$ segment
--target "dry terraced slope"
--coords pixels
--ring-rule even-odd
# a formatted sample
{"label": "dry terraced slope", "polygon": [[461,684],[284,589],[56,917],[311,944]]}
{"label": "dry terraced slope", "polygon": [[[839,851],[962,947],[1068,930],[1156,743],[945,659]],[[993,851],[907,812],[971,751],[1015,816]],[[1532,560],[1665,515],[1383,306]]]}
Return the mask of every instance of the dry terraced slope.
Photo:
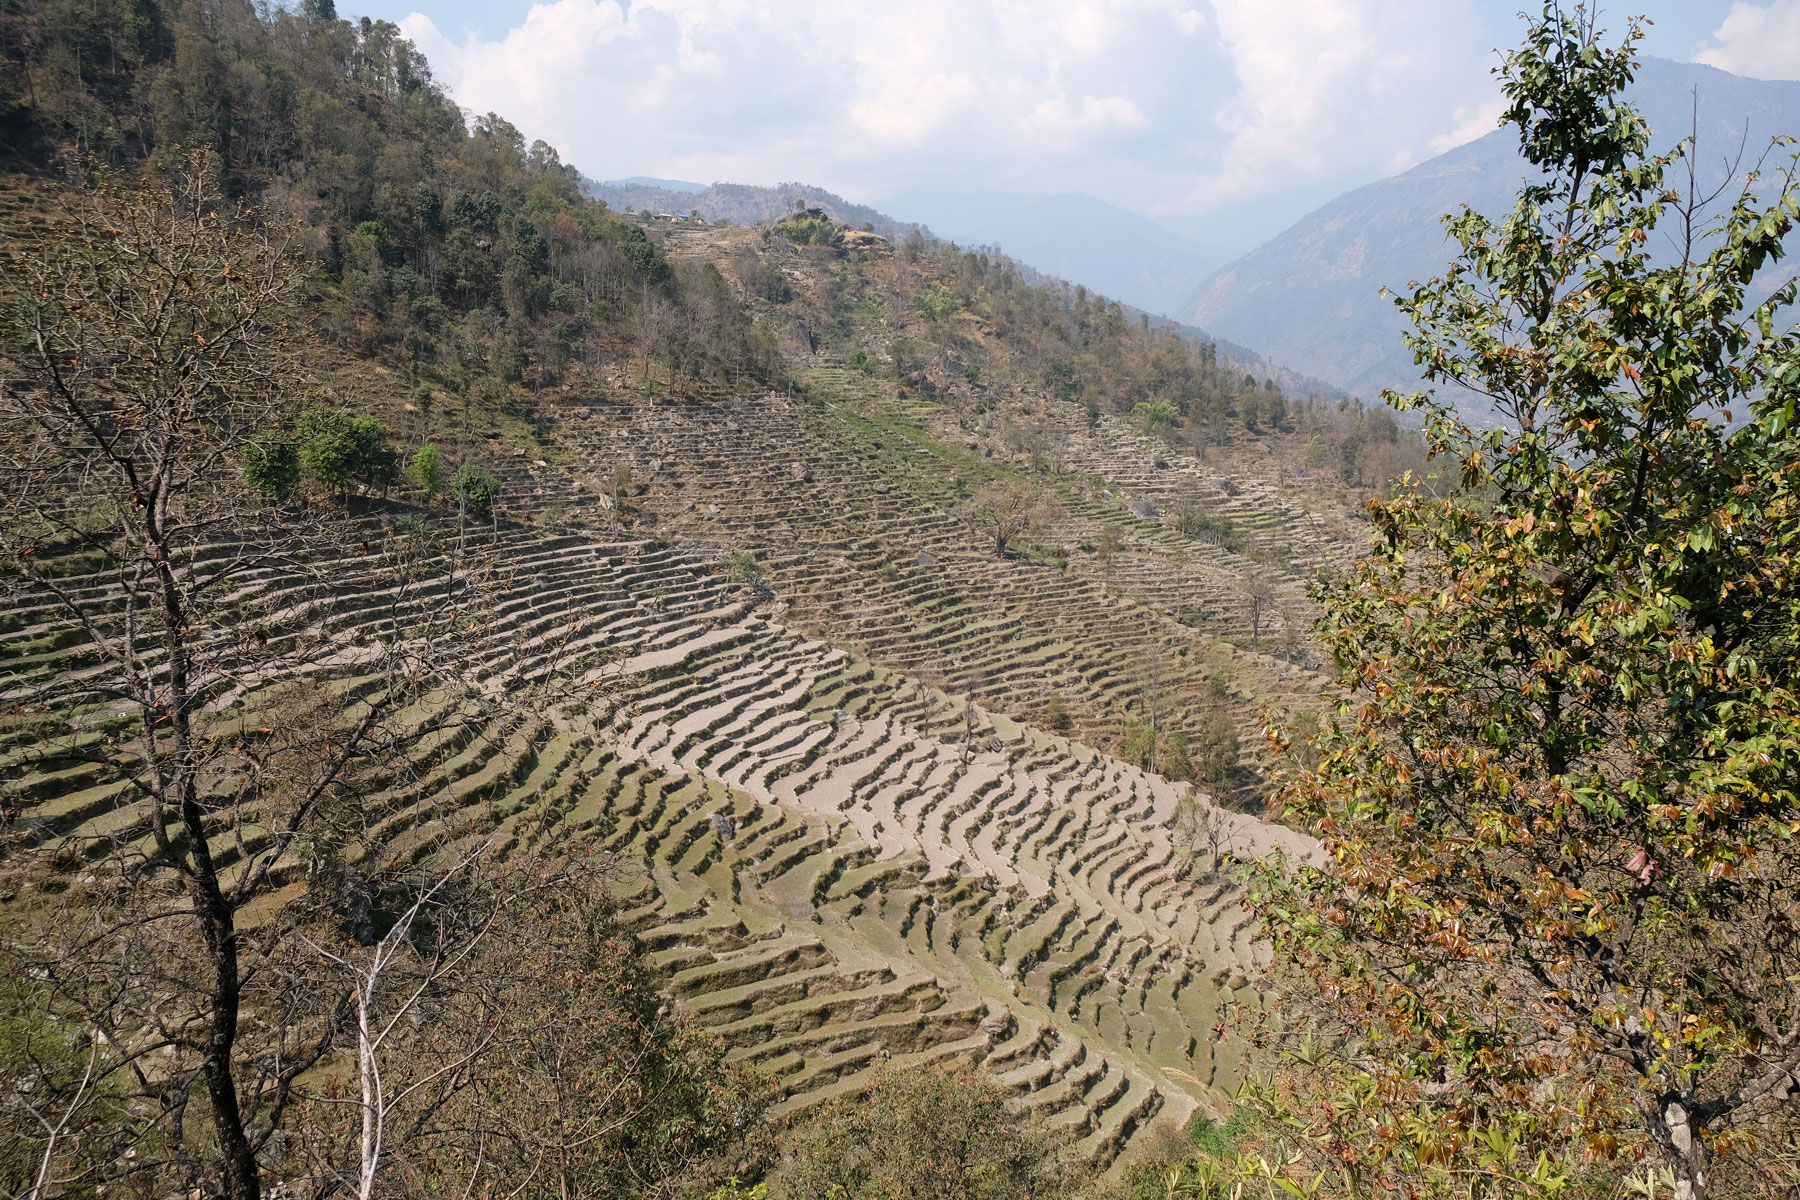
{"label": "dry terraced slope", "polygon": [[[793,1110],[846,1087],[873,1061],[960,1057],[991,1069],[1025,1104],[1055,1115],[1099,1162],[1109,1161],[1149,1116],[1183,1117],[1232,1079],[1237,1048],[1210,1033],[1229,1003],[1257,1003],[1244,976],[1256,953],[1247,919],[1225,887],[1194,882],[1166,828],[1178,788],[1071,743],[1027,731],[963,742],[964,714],[948,697],[784,627],[704,558],[657,541],[510,528],[498,534],[512,580],[499,605],[510,633],[490,649],[492,677],[503,682],[536,674],[553,648],[596,644],[617,651],[625,715],[604,724],[578,705],[537,726],[432,743],[395,819],[401,845],[439,848],[445,811],[460,814],[454,835],[467,840],[498,830],[509,854],[589,847],[618,859],[632,924],[669,971],[672,990],[744,1057],[782,1078]],[[142,818],[115,768],[45,763],[18,786],[29,807],[19,835],[44,845],[72,831],[143,838]],[[17,686],[38,672],[75,669],[55,615],[17,601],[2,614]],[[1297,843],[1289,832],[1231,813],[1234,844],[1247,851]],[[339,628],[381,618],[382,596],[343,596]],[[67,717],[63,734],[92,736],[113,718],[99,707]],[[227,867],[241,860],[235,834],[222,833],[215,852]],[[272,572],[254,590],[279,597],[282,579]]]}
{"label": "dry terraced slope", "polygon": [[[392,780],[396,836],[419,853],[498,830],[508,854],[587,851],[613,856],[633,926],[669,973],[671,989],[740,1055],[781,1078],[791,1112],[847,1088],[874,1062],[958,1058],[979,1064],[1107,1164],[1150,1119],[1219,1110],[1238,1069],[1239,1045],[1214,1033],[1232,1005],[1254,1005],[1255,932],[1227,886],[1197,874],[1169,826],[1182,786],[1033,727],[1029,720],[1055,695],[1076,715],[1076,734],[1103,745],[1152,708],[1164,728],[1186,728],[1222,708],[1254,744],[1260,703],[1310,704],[1320,681],[1303,663],[1251,651],[1243,579],[1260,571],[1277,585],[1263,650],[1304,617],[1303,581],[1356,535],[1340,504],[1306,502],[1306,473],[1268,452],[1199,461],[1106,416],[1092,430],[1077,406],[1035,395],[989,396],[988,411],[1034,422],[1059,449],[1057,471],[1038,475],[968,404],[982,388],[925,399],[822,354],[797,360],[802,392],[662,402],[617,385],[542,398],[542,453],[503,457],[507,509],[492,546],[508,567],[501,626],[482,665],[498,686],[536,676],[570,643],[609,651],[623,708],[569,707],[507,728],[431,739],[412,777]],[[98,736],[119,719],[102,707],[8,722],[1,770],[23,807],[17,835],[46,846],[73,832],[139,839],[145,830],[116,765],[24,761],[41,738]],[[7,655],[0,688],[15,697],[42,673],[79,670],[80,639],[50,610],[13,595],[0,606]],[[1023,479],[1056,494],[1060,511],[1023,554],[1001,559],[958,508],[985,481]],[[1169,516],[1183,502],[1237,521],[1249,540],[1235,552],[1179,533]],[[1289,830],[1222,809],[1234,850],[1305,849]],[[378,620],[387,597],[372,591],[338,597],[337,628]],[[720,558],[749,549],[768,576],[766,592],[733,580]],[[633,467],[633,495],[614,513],[607,483],[620,463]],[[273,568],[244,599],[279,605],[283,580]],[[1110,559],[1086,550],[1110,524],[1123,538]],[[228,865],[241,854],[234,832],[216,850]]]}
{"label": "dry terraced slope", "polygon": [[[812,635],[1017,719],[1030,721],[1054,695],[1065,701],[1085,739],[1110,747],[1125,723],[1155,709],[1164,728],[1191,731],[1207,712],[1221,708],[1236,724],[1248,751],[1260,745],[1261,706],[1306,707],[1316,703],[1321,680],[1307,666],[1305,581],[1325,561],[1345,553],[1353,529],[1341,514],[1297,507],[1278,486],[1275,465],[1203,462],[1176,454],[1109,415],[1092,434],[1072,403],[1038,399],[1034,418],[1062,446],[1063,471],[1037,476],[958,430],[951,405],[893,396],[893,386],[836,365],[807,372],[807,399],[773,394],[667,406],[614,398],[564,404],[557,412],[555,440],[573,455],[569,469],[515,466],[509,494],[532,496],[539,519],[605,526],[613,523],[607,482],[620,464],[631,467],[636,494],[627,499],[623,521],[695,547],[752,552],[773,585],[773,614]],[[1033,553],[1000,558],[957,499],[991,479],[1028,479],[1058,500],[1056,518],[1026,541]],[[1175,530],[1171,514],[1184,502],[1237,522],[1247,545],[1234,552]],[[1260,653],[1253,652],[1245,580],[1259,574],[1275,584],[1276,604],[1262,615]],[[1092,550],[1109,524],[1122,534],[1120,551],[1107,560]]]}

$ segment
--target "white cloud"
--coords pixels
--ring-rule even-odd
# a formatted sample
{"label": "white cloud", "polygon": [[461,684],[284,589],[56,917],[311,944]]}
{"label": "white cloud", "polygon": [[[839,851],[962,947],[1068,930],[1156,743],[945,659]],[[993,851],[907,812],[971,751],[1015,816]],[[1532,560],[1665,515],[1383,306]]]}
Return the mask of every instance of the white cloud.
{"label": "white cloud", "polygon": [[545,0],[503,37],[452,39],[418,12],[401,21],[460,104],[479,112],[497,111],[597,178],[637,174],[749,182],[804,179],[859,197],[876,197],[910,184],[1089,193],[1140,211],[1191,216],[1283,186],[1370,177],[1430,152],[1477,119],[1492,90],[1484,34],[1468,0],[929,0],[898,4],[861,0]]}
{"label": "white cloud", "polygon": [[1445,126],[1447,115],[1476,102],[1488,91],[1489,56],[1480,43],[1482,26],[1471,4],[1454,0],[1294,0],[1277,6],[1261,0],[1213,0],[1219,29],[1242,88],[1224,114],[1229,139],[1222,166],[1199,186],[1224,199],[1244,199],[1272,186],[1278,178],[1322,178],[1360,164],[1378,165],[1410,160]]}
{"label": "white cloud", "polygon": [[1800,0],[1774,0],[1767,4],[1753,4],[1738,0],[1712,35],[1714,45],[1703,49],[1695,55],[1695,60],[1739,75],[1764,79],[1800,79]]}
{"label": "white cloud", "polygon": [[1508,106],[1504,96],[1496,96],[1483,103],[1456,108],[1452,116],[1454,127],[1432,138],[1429,144],[1432,153],[1439,154],[1483,136],[1498,128],[1499,119]]}

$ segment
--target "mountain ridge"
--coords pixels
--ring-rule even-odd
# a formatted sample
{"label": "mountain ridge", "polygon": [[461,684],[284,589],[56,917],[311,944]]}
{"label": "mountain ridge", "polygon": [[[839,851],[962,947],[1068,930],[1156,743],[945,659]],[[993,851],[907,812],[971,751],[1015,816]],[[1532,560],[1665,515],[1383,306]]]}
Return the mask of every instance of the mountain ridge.
{"label": "mountain ridge", "polygon": [[[1324,204],[1274,238],[1214,272],[1180,311],[1181,318],[1223,338],[1241,341],[1298,371],[1358,394],[1416,387],[1418,374],[1401,340],[1406,323],[1378,289],[1396,289],[1439,275],[1453,256],[1440,219],[1463,203],[1493,218],[1505,213],[1526,173],[1512,129],[1498,129],[1396,175],[1353,189]],[[1646,57],[1630,96],[1652,125],[1652,147],[1671,145],[1685,127],[1696,131],[1700,143],[1695,162],[1701,194],[1720,186],[1776,135],[1800,130],[1800,83],[1746,79],[1703,65]]]}

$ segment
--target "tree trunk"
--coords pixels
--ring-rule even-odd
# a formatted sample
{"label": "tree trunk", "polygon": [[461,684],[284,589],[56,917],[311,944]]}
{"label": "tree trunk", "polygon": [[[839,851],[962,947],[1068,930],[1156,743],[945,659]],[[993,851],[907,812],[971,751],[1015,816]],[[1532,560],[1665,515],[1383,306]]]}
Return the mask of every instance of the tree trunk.
{"label": "tree trunk", "polygon": [[361,1088],[362,1104],[360,1146],[360,1170],[358,1200],[370,1200],[374,1190],[376,1172],[380,1157],[381,1121],[384,1098],[381,1093],[369,1018],[370,992],[373,987],[373,970],[368,981],[359,983],[357,1001],[359,1079]]}
{"label": "tree trunk", "polygon": [[[222,1160],[223,1179],[229,1200],[260,1200],[260,1181],[256,1155],[244,1128],[234,1076],[233,1058],[241,998],[241,979],[233,911],[220,883],[207,839],[206,823],[198,794],[191,753],[189,656],[185,602],[170,566],[166,545],[158,539],[152,555],[161,576],[165,647],[168,655],[167,708],[175,769],[172,775],[189,860],[187,878],[189,893],[213,975],[207,997],[208,1030],[202,1056],[202,1071]],[[152,718],[146,717],[147,730],[153,729]]]}
{"label": "tree trunk", "polygon": [[[220,892],[204,843],[196,856],[198,870],[190,889],[214,971],[210,1000],[210,1026],[204,1054],[203,1072],[220,1148],[227,1195],[233,1200],[260,1200],[260,1182],[257,1162],[242,1122],[232,1063],[239,1014],[240,982],[235,931],[231,913]],[[199,821],[188,824],[188,837],[194,838]]]}
{"label": "tree trunk", "polygon": [[1711,1153],[1682,1099],[1671,1095],[1665,1095],[1654,1102],[1644,1102],[1641,1106],[1648,1130],[1661,1151],[1666,1164],[1673,1172],[1675,1183],[1672,1200],[1705,1200],[1710,1180]]}

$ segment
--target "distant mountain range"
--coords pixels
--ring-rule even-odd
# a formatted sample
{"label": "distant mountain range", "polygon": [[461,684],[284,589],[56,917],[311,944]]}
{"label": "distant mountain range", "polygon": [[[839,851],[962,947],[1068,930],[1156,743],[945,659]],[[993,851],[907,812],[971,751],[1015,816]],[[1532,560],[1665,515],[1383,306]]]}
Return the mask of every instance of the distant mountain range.
{"label": "distant mountain range", "polygon": [[675,193],[702,193],[708,189],[708,185],[689,181],[674,180],[643,176],[633,176],[621,180],[593,183],[594,187],[627,189],[634,188],[644,188]]}
{"label": "distant mountain range", "polygon": [[[1182,310],[1182,319],[1224,338],[1243,342],[1293,369],[1366,397],[1386,387],[1410,389],[1420,375],[1400,340],[1405,324],[1390,302],[1377,294],[1383,285],[1397,290],[1440,274],[1454,254],[1439,218],[1464,204],[1495,218],[1509,210],[1528,169],[1516,151],[1517,132],[1506,127],[1441,155],[1402,174],[1352,191],[1313,211],[1287,230],[1214,274]],[[1742,170],[1750,168],[1775,134],[1800,134],[1800,83],[1745,79],[1702,65],[1647,58],[1629,96],[1653,126],[1652,149],[1661,152],[1698,129],[1697,173],[1703,192],[1724,182],[1743,149]]]}

